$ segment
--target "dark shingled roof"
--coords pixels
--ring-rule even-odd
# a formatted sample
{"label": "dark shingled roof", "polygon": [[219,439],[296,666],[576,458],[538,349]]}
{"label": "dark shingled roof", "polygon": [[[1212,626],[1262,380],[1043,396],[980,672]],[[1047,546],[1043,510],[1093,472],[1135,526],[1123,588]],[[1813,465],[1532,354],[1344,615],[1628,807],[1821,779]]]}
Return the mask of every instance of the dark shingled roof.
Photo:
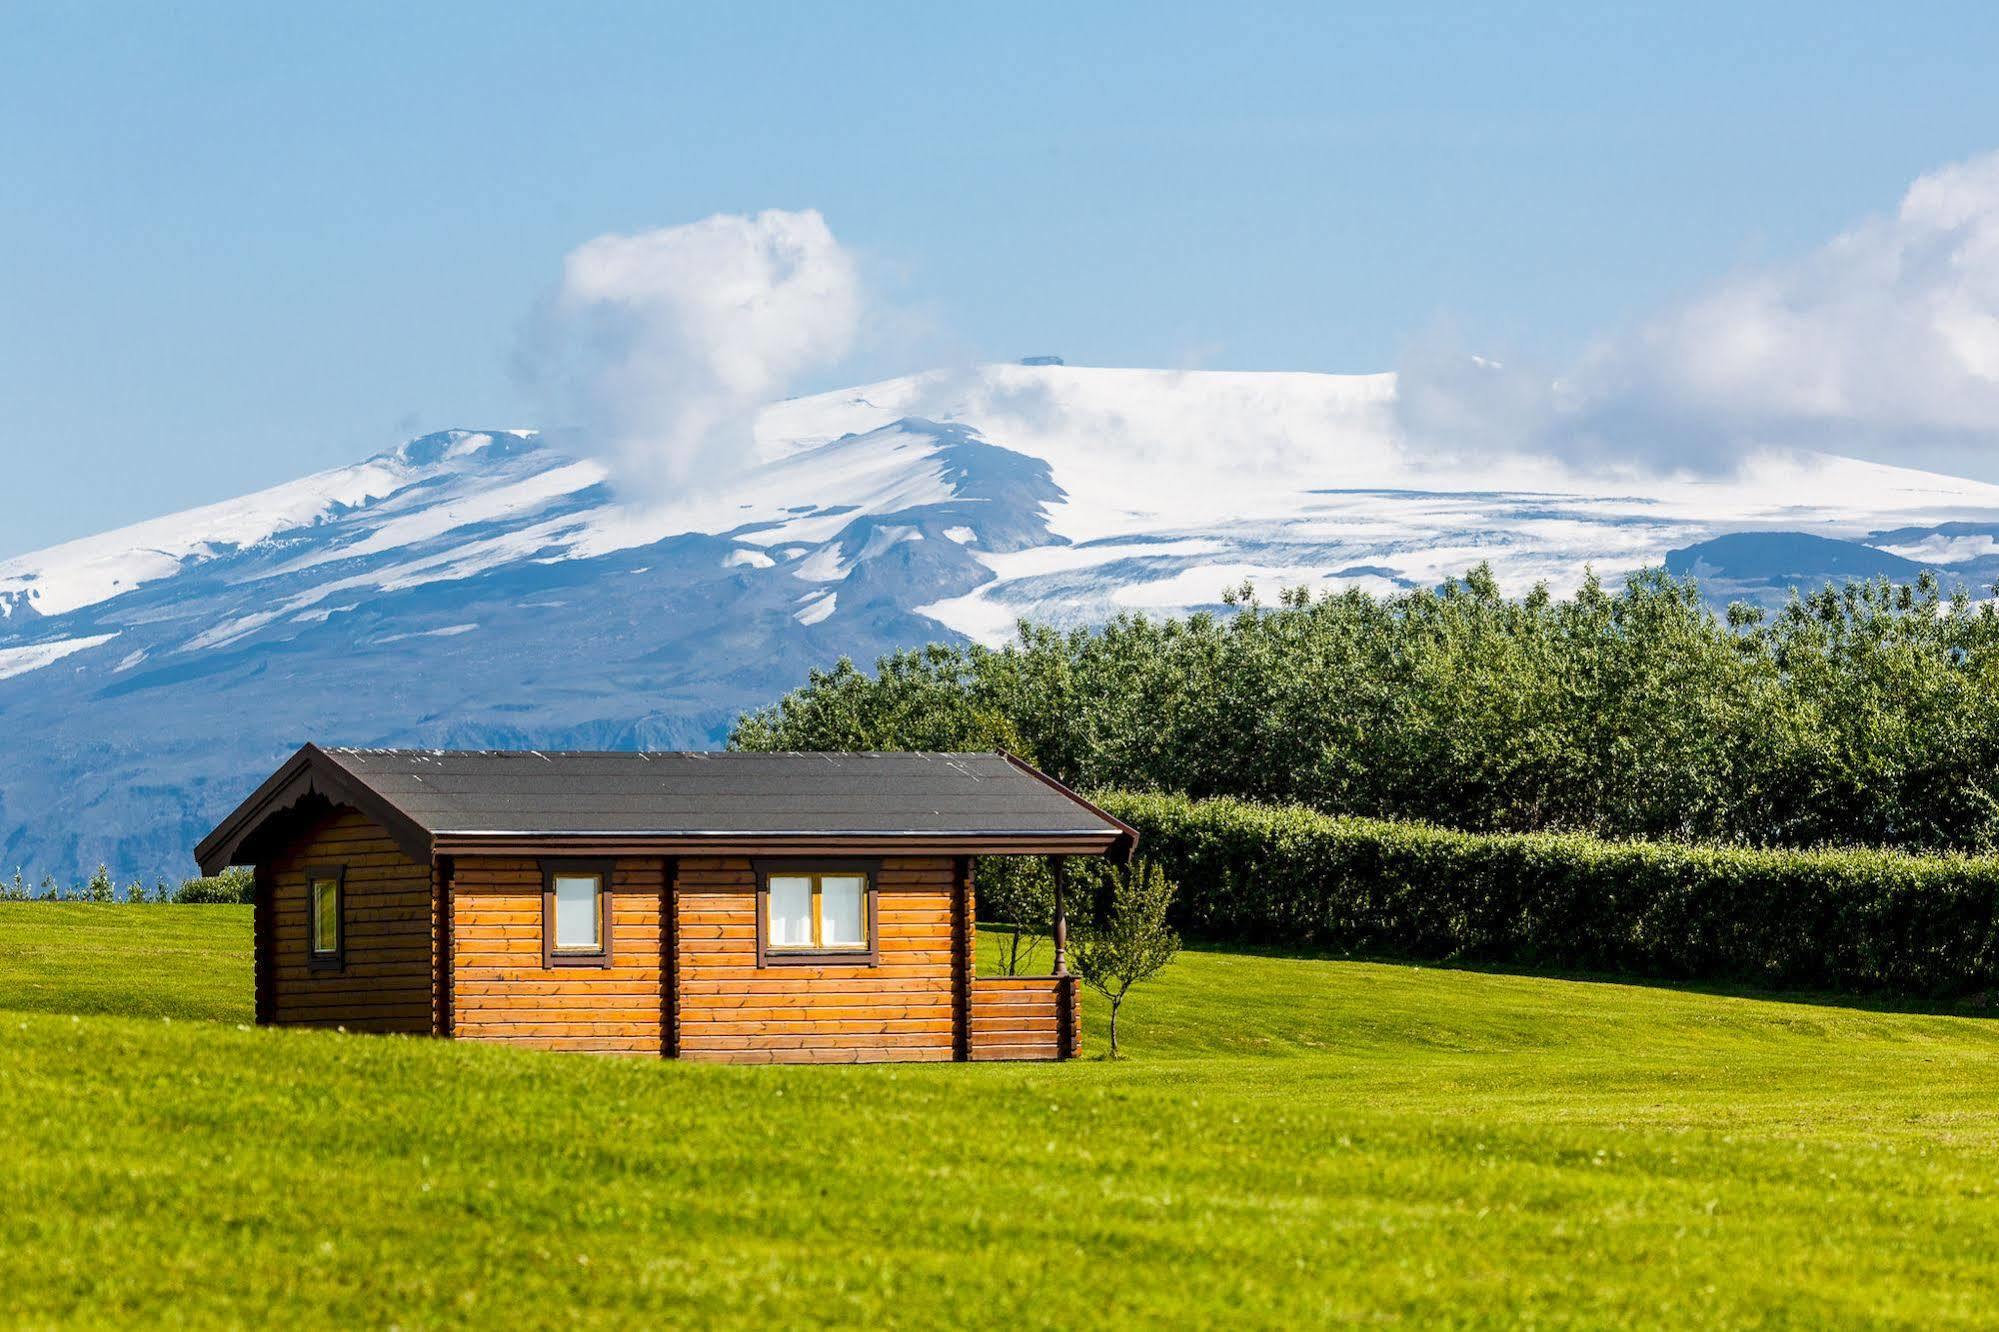
{"label": "dark shingled roof", "polygon": [[308,793],[361,808],[393,831],[411,854],[534,840],[687,843],[868,843],[900,846],[990,844],[994,851],[1129,850],[1135,833],[1019,759],[999,753],[674,753],[322,749],[308,744],[204,841],[195,853],[204,865],[222,864],[263,821]]}
{"label": "dark shingled roof", "polygon": [[668,833],[1096,832],[1116,826],[1059,789],[995,753],[783,753],[454,751],[327,749],[328,756],[431,832]]}

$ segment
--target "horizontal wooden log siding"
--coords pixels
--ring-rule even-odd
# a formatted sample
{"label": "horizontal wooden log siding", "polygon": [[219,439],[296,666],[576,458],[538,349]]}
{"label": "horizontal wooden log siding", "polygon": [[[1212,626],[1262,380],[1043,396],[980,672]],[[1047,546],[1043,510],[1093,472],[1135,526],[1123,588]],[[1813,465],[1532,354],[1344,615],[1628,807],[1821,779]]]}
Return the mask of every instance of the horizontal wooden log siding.
{"label": "horizontal wooden log siding", "polygon": [[465,856],[455,859],[451,925],[452,1017],[457,1037],[555,1049],[658,1057],[662,1053],[661,934],[662,861],[654,857],[620,859],[614,863],[611,887],[612,966],[544,968],[542,945],[543,873],[536,858]]}
{"label": "horizontal wooden log siding", "polygon": [[[971,990],[969,1048],[971,1060],[1050,1060],[1072,1056],[1078,1052],[1079,998],[1074,977],[975,977]],[[1062,1009],[1066,1001],[1068,1011],[1066,1023]]]}
{"label": "horizontal wooden log siding", "polygon": [[[431,870],[400,850],[384,830],[357,811],[339,807],[259,872],[271,880],[268,911],[260,901],[256,933],[268,941],[269,959],[265,973],[267,1018],[274,1023],[422,1034],[432,1031],[432,975]],[[343,866],[344,966],[338,970],[314,970],[308,965],[306,875],[307,866]]]}
{"label": "horizontal wooden log siding", "polygon": [[947,1061],[953,1058],[953,903],[955,864],[951,857],[892,857],[884,861],[877,881],[879,962],[872,966],[834,963],[757,968],[755,878],[747,857],[681,857],[675,894],[678,934],[675,951],[679,1055],[686,1059],[727,1062],[820,1062]]}

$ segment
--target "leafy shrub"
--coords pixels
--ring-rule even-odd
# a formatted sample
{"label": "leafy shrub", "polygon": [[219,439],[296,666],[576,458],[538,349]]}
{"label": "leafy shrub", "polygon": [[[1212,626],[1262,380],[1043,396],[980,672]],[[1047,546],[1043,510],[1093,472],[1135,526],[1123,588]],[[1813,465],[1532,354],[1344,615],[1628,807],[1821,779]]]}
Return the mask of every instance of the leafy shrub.
{"label": "leafy shrub", "polygon": [[100,865],[89,880],[64,885],[46,874],[37,886],[30,886],[19,867],[10,878],[0,879],[0,901],[63,903],[68,902],[147,904],[247,904],[254,900],[254,875],[247,867],[233,867],[216,876],[188,878],[176,888],[162,877],[150,892],[143,881],[136,880],[118,891],[107,867]]}
{"label": "leafy shrub", "polygon": [[232,867],[215,876],[191,878],[183,882],[171,899],[178,904],[239,904],[252,902],[254,897],[254,877],[252,871],[244,867]]}
{"label": "leafy shrub", "polygon": [[1771,986],[1957,998],[1999,988],[1999,860],[1958,856],[1923,857],[1874,850],[1776,851],[1604,840],[1576,834],[1480,834],[1220,799],[1113,793],[1095,797],[1104,808],[1141,830],[1141,850],[1181,886],[1172,921],[1196,937],[1434,960],[1480,961],[1685,978],[1729,979]]}

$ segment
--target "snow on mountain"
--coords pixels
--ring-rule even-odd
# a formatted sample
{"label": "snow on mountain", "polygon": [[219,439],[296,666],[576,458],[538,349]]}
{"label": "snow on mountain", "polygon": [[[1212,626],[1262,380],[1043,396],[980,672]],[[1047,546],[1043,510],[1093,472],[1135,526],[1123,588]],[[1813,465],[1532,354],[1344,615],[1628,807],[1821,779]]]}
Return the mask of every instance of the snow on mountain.
{"label": "snow on mountain", "polygon": [[[815,665],[955,635],[1000,641],[1021,614],[1066,623],[1214,605],[1236,583],[1392,589],[1429,585],[1487,559],[1508,588],[1574,586],[1588,565],[1608,577],[1668,559],[1732,594],[1772,599],[1794,578],[1834,577],[1840,569],[1936,567],[1969,583],[1999,572],[1999,487],[1823,455],[1770,455],[1726,479],[1584,472],[1543,459],[1421,456],[1396,437],[1393,377],[1088,369],[1046,363],[912,376],[772,405],[740,470],[662,505],[621,504],[603,465],[528,431],[447,431],[303,480],[0,562],[0,864],[72,876],[103,860],[124,873],[184,871],[186,849],[275,759],[302,739],[361,744],[704,746],[717,742],[739,710],[770,700]],[[1742,539],[1752,533],[1805,534],[1811,541]]]}
{"label": "snow on mountain", "polygon": [[1809,452],[1767,455],[1729,479],[1581,471],[1548,459],[1421,456],[1405,450],[1394,431],[1394,376],[1189,372],[995,366],[973,375],[916,376],[777,405],[764,414],[761,433],[766,451],[807,446],[842,432],[873,430],[911,412],[977,425],[984,436],[1047,462],[1063,496],[1045,510],[1056,543],[974,555],[993,576],[968,593],[923,604],[922,613],[969,637],[1003,641],[1021,614],[1067,623],[1095,621],[1124,610],[1171,612],[1217,603],[1221,589],[1249,580],[1265,585],[1360,586],[1381,591],[1436,583],[1485,559],[1516,593],[1542,580],[1567,591],[1591,568],[1608,577],[1660,562],[1668,549],[1725,532],[1775,526],[1857,538],[1889,523],[1938,523],[1999,510],[1999,486]]}
{"label": "snow on mountain", "polygon": [[[334,469],[233,500],[221,502],[0,561],[0,606],[27,606],[41,616],[55,616],[98,603],[181,570],[272,538],[276,533],[302,530],[505,452],[492,434],[450,431],[422,450],[415,443],[351,466]],[[528,432],[506,432],[505,438],[515,445],[533,437]]]}
{"label": "snow on mountain", "polygon": [[81,650],[102,645],[116,637],[115,633],[76,638],[47,640],[22,646],[0,649],[0,680],[50,665],[64,657]]}

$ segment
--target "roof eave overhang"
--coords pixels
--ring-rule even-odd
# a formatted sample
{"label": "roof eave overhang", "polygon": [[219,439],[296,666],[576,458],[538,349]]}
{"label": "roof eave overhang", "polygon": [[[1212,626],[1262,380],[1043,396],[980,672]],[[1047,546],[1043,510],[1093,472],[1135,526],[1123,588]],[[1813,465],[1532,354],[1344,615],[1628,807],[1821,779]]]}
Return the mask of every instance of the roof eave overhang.
{"label": "roof eave overhang", "polygon": [[1113,855],[1119,853],[1124,835],[1113,828],[1100,831],[1043,831],[1008,833],[981,831],[917,831],[857,833],[720,831],[712,832],[591,832],[561,833],[495,830],[440,831],[433,836],[436,853],[456,855],[775,855]]}
{"label": "roof eave overhang", "polygon": [[1001,753],[1009,764],[1061,794],[1099,823],[1097,827],[1009,831],[974,830],[770,831],[601,831],[555,832],[543,830],[469,829],[433,832],[324,750],[308,742],[198,844],[194,854],[204,873],[214,874],[238,861],[239,854],[262,826],[311,795],[357,809],[380,825],[406,855],[423,864],[439,854],[657,855],[661,854],[1032,855],[1090,855],[1129,859],[1137,844],[1137,831],[1014,755]]}
{"label": "roof eave overhang", "polygon": [[235,863],[238,851],[267,822],[312,795],[359,810],[383,828],[404,853],[419,863],[428,863],[433,853],[431,834],[425,827],[365,783],[356,779],[317,745],[307,743],[197,844],[193,854],[203,873],[213,875]]}
{"label": "roof eave overhang", "polygon": [[1109,846],[1099,853],[1127,863],[1134,857],[1140,835],[1136,828],[1104,810],[1062,782],[1050,776],[1022,758],[1003,749],[996,751],[1007,763],[1051,788],[1117,830]]}

